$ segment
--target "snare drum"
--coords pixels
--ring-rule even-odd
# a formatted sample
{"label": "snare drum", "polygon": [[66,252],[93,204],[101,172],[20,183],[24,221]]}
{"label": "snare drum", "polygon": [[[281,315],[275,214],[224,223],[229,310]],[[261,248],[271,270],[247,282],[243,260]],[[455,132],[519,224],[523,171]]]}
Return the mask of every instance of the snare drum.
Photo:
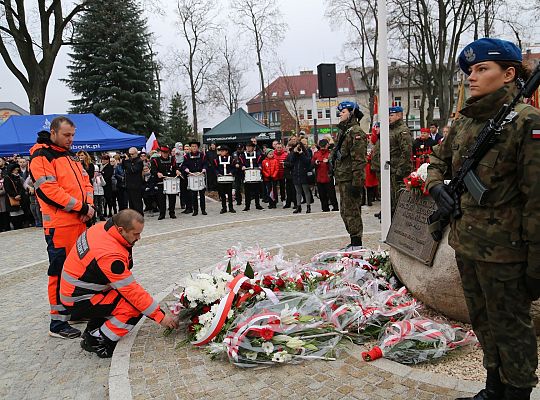
{"label": "snare drum", "polygon": [[230,175],[225,175],[223,176],[218,176],[217,178],[217,182],[220,183],[233,183],[234,181],[234,176]]}
{"label": "snare drum", "polygon": [[178,194],[180,191],[180,179],[172,177],[165,177],[163,180],[163,193],[166,194]]}
{"label": "snare drum", "polygon": [[246,169],[245,172],[245,177],[244,182],[247,183],[255,183],[262,182],[262,179],[261,170],[257,169]]}
{"label": "snare drum", "polygon": [[193,191],[198,191],[202,190],[206,188],[206,182],[204,173],[199,175],[188,175],[188,190]]}

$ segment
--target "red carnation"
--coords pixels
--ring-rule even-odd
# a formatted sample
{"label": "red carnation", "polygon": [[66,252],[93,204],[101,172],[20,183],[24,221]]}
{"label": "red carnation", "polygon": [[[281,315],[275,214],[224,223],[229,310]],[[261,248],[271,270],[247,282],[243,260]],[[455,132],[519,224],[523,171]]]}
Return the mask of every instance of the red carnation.
{"label": "red carnation", "polygon": [[296,286],[298,290],[303,290],[304,288],[303,281],[300,279],[299,278],[296,282]]}
{"label": "red carnation", "polygon": [[210,306],[203,306],[202,308],[202,312],[203,314],[208,312],[212,309],[211,308]]}
{"label": "red carnation", "polygon": [[285,281],[281,278],[278,278],[275,283],[277,287],[281,287],[280,288],[284,286],[285,285]]}
{"label": "red carnation", "polygon": [[274,335],[274,331],[272,329],[268,328],[262,328],[261,332],[260,333],[261,338],[268,341],[269,340],[271,340]]}
{"label": "red carnation", "polygon": [[248,290],[252,289],[252,285],[247,281],[246,281],[242,283],[241,288],[241,289]]}
{"label": "red carnation", "polygon": [[273,281],[272,277],[268,276],[265,276],[263,279],[263,285],[267,287],[271,286],[273,283]]}
{"label": "red carnation", "polygon": [[252,290],[253,288],[254,292],[255,295],[260,293],[262,292],[262,288],[260,286],[256,285],[252,285]]}
{"label": "red carnation", "polygon": [[199,320],[198,316],[196,316],[191,319],[191,320],[193,324],[199,324]]}

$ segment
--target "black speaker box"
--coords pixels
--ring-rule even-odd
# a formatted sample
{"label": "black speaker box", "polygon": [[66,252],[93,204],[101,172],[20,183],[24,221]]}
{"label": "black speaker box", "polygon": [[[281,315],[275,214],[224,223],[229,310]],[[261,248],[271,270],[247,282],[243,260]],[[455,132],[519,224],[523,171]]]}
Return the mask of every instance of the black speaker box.
{"label": "black speaker box", "polygon": [[336,65],[334,64],[320,64],[317,66],[318,78],[318,82],[319,98],[333,98],[337,97]]}

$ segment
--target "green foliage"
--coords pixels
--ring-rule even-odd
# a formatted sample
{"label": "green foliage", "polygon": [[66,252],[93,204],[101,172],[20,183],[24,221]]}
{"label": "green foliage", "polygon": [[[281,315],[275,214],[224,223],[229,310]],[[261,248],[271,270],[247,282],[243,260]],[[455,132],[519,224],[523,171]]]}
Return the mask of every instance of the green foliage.
{"label": "green foliage", "polygon": [[192,135],[192,128],[188,120],[187,106],[185,101],[179,93],[175,93],[172,98],[167,115],[167,119],[164,133],[158,137],[158,142],[161,144],[166,144],[173,145],[178,142],[186,143]]}
{"label": "green foliage", "polygon": [[70,101],[72,105],[71,113],[93,113],[111,125],[122,131],[149,135],[151,131],[160,131],[160,119],[158,83],[155,77],[158,67],[154,60],[150,44],[150,36],[147,32],[146,21],[140,17],[142,13],[135,0],[93,0],[75,24],[74,43],[70,55],[69,77],[66,81],[69,87],[78,98]]}

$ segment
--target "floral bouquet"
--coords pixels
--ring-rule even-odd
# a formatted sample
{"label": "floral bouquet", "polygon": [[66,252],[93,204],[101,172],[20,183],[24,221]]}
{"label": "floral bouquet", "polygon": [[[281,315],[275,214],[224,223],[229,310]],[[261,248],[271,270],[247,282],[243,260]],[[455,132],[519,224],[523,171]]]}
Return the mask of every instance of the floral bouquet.
{"label": "floral bouquet", "polygon": [[309,293],[278,293],[276,297],[280,300],[276,303],[266,300],[257,303],[236,318],[224,340],[224,348],[220,349],[218,345],[213,345],[213,352],[226,351],[230,361],[240,367],[263,367],[286,363],[298,363],[307,359],[335,360],[335,350],[337,345],[342,338],[342,332],[337,331],[334,325],[320,315],[320,311],[323,305],[319,297]]}
{"label": "floral bouquet", "polygon": [[380,338],[380,344],[367,352],[363,352],[362,356],[365,361],[371,361],[383,357],[405,364],[414,364],[441,357],[451,350],[468,345],[478,343],[473,331],[466,331],[460,327],[453,327],[447,324],[442,323],[438,323],[432,320],[415,318],[388,324]]}
{"label": "floral bouquet", "polygon": [[411,191],[415,193],[424,195],[425,196],[429,195],[429,193],[425,187],[425,183],[427,179],[427,169],[429,165],[428,163],[424,163],[419,167],[417,171],[412,172],[408,177],[402,178],[405,184],[406,190]]}

